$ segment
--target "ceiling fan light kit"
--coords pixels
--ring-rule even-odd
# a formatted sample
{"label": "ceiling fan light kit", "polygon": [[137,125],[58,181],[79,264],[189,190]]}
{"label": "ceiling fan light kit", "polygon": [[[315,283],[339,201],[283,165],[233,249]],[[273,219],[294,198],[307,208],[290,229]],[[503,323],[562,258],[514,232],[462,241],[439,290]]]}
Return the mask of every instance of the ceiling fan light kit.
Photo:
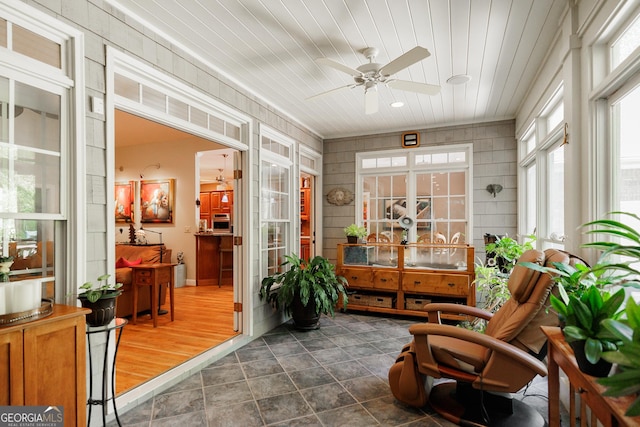
{"label": "ceiling fan light kit", "polygon": [[315,61],[319,64],[325,65],[350,75],[354,77],[354,84],[343,86],[311,96],[308,100],[346,88],[354,88],[362,85],[365,90],[365,114],[372,114],[378,112],[378,84],[384,84],[394,89],[430,95],[439,94],[440,86],[391,78],[391,76],[430,56],[430,52],[425,47],[417,46],[385,65],[374,62],[379,52],[377,48],[367,47],[361,51],[369,62],[353,68],[328,58],[320,58]]}

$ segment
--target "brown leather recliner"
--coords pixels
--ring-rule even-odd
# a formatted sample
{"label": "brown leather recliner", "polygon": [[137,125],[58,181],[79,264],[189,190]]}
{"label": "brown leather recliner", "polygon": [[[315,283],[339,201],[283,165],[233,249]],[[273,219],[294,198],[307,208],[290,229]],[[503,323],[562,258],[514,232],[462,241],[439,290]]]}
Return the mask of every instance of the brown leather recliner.
{"label": "brown leather recliner", "polygon": [[[548,274],[535,271],[516,264],[507,283],[512,296],[494,315],[474,307],[443,303],[428,304],[425,308],[429,314],[429,323],[413,325],[408,329],[414,337],[414,345],[419,372],[436,379],[447,378],[455,381],[442,381],[428,391],[430,404],[440,415],[452,422],[465,425],[545,425],[544,419],[533,409],[519,401],[512,399],[510,393],[516,393],[537,375],[547,376],[547,366],[541,361],[546,353],[546,339],[539,327],[543,325],[558,326],[558,315],[550,308],[549,297],[555,286],[552,277]],[[551,249],[545,251],[531,250],[524,253],[518,262],[527,261],[549,266],[554,262],[574,264],[582,260],[562,251]],[[488,323],[484,334],[451,325],[440,324],[440,314],[444,312],[461,314],[486,319]]]}

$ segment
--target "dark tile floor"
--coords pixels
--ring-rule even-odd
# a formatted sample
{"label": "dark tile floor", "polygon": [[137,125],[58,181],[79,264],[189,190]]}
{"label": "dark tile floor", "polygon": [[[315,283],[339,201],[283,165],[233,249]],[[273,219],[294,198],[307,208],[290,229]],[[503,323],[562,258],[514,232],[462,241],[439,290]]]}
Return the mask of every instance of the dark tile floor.
{"label": "dark tile floor", "polygon": [[[444,420],[427,407],[420,410],[404,406],[393,398],[387,382],[387,373],[404,344],[411,340],[407,327],[420,320],[381,317],[350,313],[337,313],[334,318],[322,317],[320,329],[306,332],[297,331],[289,324],[285,324],[218,361],[159,395],[120,416],[123,425],[132,427],[161,426],[316,426],[451,426],[450,422]],[[546,381],[537,377],[528,389],[517,396],[541,412],[547,418]]]}

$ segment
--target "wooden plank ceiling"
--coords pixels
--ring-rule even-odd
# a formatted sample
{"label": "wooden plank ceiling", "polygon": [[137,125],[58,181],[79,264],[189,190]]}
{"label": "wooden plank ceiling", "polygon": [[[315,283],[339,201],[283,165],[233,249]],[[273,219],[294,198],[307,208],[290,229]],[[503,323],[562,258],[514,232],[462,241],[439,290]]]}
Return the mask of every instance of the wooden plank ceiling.
{"label": "wooden plank ceiling", "polygon": [[[160,33],[170,41],[198,57],[210,67],[310,128],[324,138],[329,138],[513,118],[558,30],[558,23],[567,6],[568,0],[207,0],[106,0],[125,14]],[[393,75],[398,79],[442,86],[439,94],[433,96],[394,89],[378,84],[379,110],[374,114],[364,114],[364,87],[348,88],[309,100],[313,95],[353,83],[353,76],[315,62],[317,58],[326,57],[355,69],[368,61],[361,52],[366,46],[380,49],[375,62],[386,64],[418,45],[427,48],[432,55]],[[446,82],[454,75],[469,75],[471,79],[467,84],[453,85]],[[392,101],[404,101],[402,108],[390,108]]]}

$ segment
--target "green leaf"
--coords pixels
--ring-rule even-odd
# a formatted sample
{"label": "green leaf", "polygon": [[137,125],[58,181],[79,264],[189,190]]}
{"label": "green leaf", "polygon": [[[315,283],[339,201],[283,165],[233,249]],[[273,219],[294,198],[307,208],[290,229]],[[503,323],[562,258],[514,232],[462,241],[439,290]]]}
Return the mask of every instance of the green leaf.
{"label": "green leaf", "polygon": [[593,364],[597,363],[600,359],[602,353],[603,347],[602,343],[599,339],[587,338],[585,345],[585,354],[586,358],[589,362]]}

